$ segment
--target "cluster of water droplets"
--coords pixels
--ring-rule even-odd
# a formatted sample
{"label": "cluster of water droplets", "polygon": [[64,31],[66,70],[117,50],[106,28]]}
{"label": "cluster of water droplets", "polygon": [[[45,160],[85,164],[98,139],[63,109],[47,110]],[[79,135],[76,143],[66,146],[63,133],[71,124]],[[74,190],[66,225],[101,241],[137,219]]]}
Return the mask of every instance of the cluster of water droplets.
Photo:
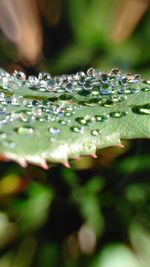
{"label": "cluster of water droplets", "polygon": [[[75,114],[85,106],[98,106],[111,108],[117,106],[115,105],[128,99],[128,95],[136,94],[140,91],[145,92],[150,92],[150,80],[145,81],[141,79],[140,75],[122,74],[119,69],[115,68],[108,72],[102,72],[96,69],[91,68],[84,72],[80,71],[75,74],[57,76],[53,77],[47,72],[40,72],[38,76],[31,76],[27,77],[22,71],[15,71],[11,75],[2,69],[0,69],[0,141],[8,145],[9,147],[14,148],[15,144],[7,138],[7,134],[3,130],[3,126],[17,122],[21,125],[14,128],[14,132],[20,135],[31,135],[35,132],[34,123],[46,123],[50,126],[47,128],[52,140],[52,136],[59,136],[59,135],[66,124],[73,133],[84,133],[86,126],[90,126],[90,134],[94,136],[101,134],[101,131],[98,127],[98,123],[105,122],[112,118],[118,119],[127,115],[129,111],[121,111],[117,110],[105,113],[99,114],[98,110],[94,117],[89,114],[85,116],[79,116]],[[150,114],[150,107],[148,103],[147,105],[132,108],[132,111],[137,114]],[[28,92],[25,94],[25,90]]]}
{"label": "cluster of water droplets", "polygon": [[0,76],[2,87],[9,90],[15,90],[17,86],[26,86],[31,89],[36,91],[46,92],[44,91],[51,92],[65,92],[70,93],[83,91],[86,92],[90,92],[95,91],[92,93],[99,93],[102,95],[109,95],[117,92],[121,94],[137,93],[140,89],[140,83],[141,79],[140,75],[136,74],[137,75],[127,74],[123,75],[117,68],[113,69],[109,72],[102,72],[96,69],[89,68],[86,73],[82,71],[75,73],[77,74],[72,74],[68,75],[68,74],[52,77],[49,73],[45,72],[40,72],[38,77],[34,76],[29,76],[27,79],[26,76],[23,72],[19,71],[15,71],[12,75],[8,74],[5,70],[0,69]]}

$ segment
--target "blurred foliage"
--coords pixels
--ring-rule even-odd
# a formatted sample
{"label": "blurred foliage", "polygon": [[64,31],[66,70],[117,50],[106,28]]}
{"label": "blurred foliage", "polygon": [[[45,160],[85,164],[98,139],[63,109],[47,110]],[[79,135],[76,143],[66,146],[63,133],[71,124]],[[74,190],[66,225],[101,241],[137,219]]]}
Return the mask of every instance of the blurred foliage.
{"label": "blurred foliage", "polygon": [[[59,165],[53,166],[47,171],[30,165],[25,170],[11,162],[0,162],[0,267],[78,267],[82,266],[93,267],[149,267],[150,259],[150,192],[149,179],[150,167],[149,140],[137,141],[125,143],[125,149],[113,148],[98,151],[98,159],[93,159],[86,157],[71,163],[71,169],[67,169]],[[40,70],[48,70],[53,74],[57,74],[84,69],[90,66],[106,69],[117,66],[126,71],[139,72],[149,78],[150,70],[150,55],[149,51],[150,37],[149,25],[150,21],[150,9],[145,12],[129,37],[119,42],[113,42],[110,37],[113,16],[117,17],[115,8],[119,1],[82,0],[78,1],[72,0],[63,1],[61,18],[59,24],[50,27],[43,14],[41,18],[44,44],[43,49],[43,57],[36,66],[26,66],[20,59],[15,46],[11,44],[1,32],[0,38],[0,65],[11,72],[15,69],[24,70],[29,74],[35,74]],[[135,9],[133,16],[137,13]]]}

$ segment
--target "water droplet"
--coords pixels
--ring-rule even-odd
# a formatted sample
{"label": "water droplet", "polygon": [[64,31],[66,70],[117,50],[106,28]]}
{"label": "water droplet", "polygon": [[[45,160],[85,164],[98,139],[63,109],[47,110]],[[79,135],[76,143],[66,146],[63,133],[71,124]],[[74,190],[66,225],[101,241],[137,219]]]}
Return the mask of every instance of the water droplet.
{"label": "water droplet", "polygon": [[38,76],[38,79],[41,80],[50,80],[51,79],[51,75],[47,72],[40,72]]}
{"label": "water droplet", "polygon": [[140,90],[140,88],[138,86],[137,88],[135,87],[133,88],[131,88],[131,93],[133,93],[134,94],[139,92]]}
{"label": "water droplet", "polygon": [[7,77],[11,75],[3,69],[1,67],[0,69],[0,77],[2,78],[7,76]]}
{"label": "water droplet", "polygon": [[150,78],[148,79],[143,81],[143,83],[150,85]]}
{"label": "water droplet", "polygon": [[6,139],[7,138],[7,134],[4,132],[0,132],[0,140]]}
{"label": "water droplet", "polygon": [[39,91],[44,92],[48,90],[48,82],[44,80],[39,80],[38,89]]}
{"label": "water droplet", "polygon": [[50,127],[49,130],[50,133],[54,135],[56,135],[60,133],[60,130],[58,128],[54,127]]}
{"label": "water droplet", "polygon": [[84,128],[82,127],[76,126],[72,126],[71,129],[73,132],[78,133],[83,133],[84,132]]}
{"label": "water droplet", "polygon": [[18,134],[22,135],[26,134],[24,135],[28,134],[32,134],[34,131],[34,129],[32,127],[28,126],[22,126],[15,129],[15,130]]}
{"label": "water droplet", "polygon": [[131,81],[129,82],[136,83],[140,82],[141,78],[141,75],[139,74],[135,74],[131,80],[129,80]]}
{"label": "water droplet", "polygon": [[93,77],[96,79],[100,79],[102,74],[100,70],[96,69],[93,69]]}
{"label": "water droplet", "polygon": [[102,95],[106,95],[111,94],[112,90],[112,86],[108,83],[105,83],[101,84],[100,88],[100,92]]}
{"label": "water droplet", "polygon": [[119,68],[113,68],[110,73],[112,74],[116,74],[114,75],[120,74],[120,72]]}
{"label": "water droplet", "polygon": [[84,117],[80,117],[76,118],[76,121],[79,123],[83,125],[91,125],[94,121],[95,123],[95,118],[94,117],[86,116]]}
{"label": "water droplet", "polygon": [[76,121],[81,124],[83,125],[87,125],[87,122],[85,118],[83,117],[79,117],[75,119],[77,120]]}
{"label": "water droplet", "polygon": [[70,123],[70,120],[58,120],[59,123],[63,125],[66,125]]}
{"label": "water droplet", "polygon": [[15,70],[13,74],[13,77],[17,79],[22,81],[26,80],[26,76],[25,73],[21,72],[22,71],[17,71]]}
{"label": "water droplet", "polygon": [[70,83],[66,83],[66,85],[64,87],[67,92],[71,93],[72,92],[74,88],[73,84],[69,82]]}
{"label": "water droplet", "polygon": [[110,117],[115,118],[120,118],[127,115],[128,112],[122,111],[116,111],[109,113]]}
{"label": "water droplet", "polygon": [[109,115],[95,115],[96,122],[104,122],[108,120],[109,119]]}
{"label": "water droplet", "polygon": [[117,87],[119,84],[118,80],[115,78],[114,78],[110,80],[111,86],[113,87]]}
{"label": "water droplet", "polygon": [[107,107],[111,107],[115,106],[115,102],[113,100],[109,99],[105,100],[104,104],[102,101],[102,106]]}
{"label": "water droplet", "polygon": [[85,76],[81,76],[79,80],[78,81],[79,85],[84,85],[84,84],[86,80]]}
{"label": "water droplet", "polygon": [[29,76],[28,78],[29,86],[32,87],[33,86],[37,86],[39,82],[38,78],[35,76]]}
{"label": "water droplet", "polygon": [[101,132],[99,129],[95,129],[91,131],[91,134],[94,136],[96,136],[102,133]]}
{"label": "water droplet", "polygon": [[120,84],[120,85],[125,86],[127,86],[128,82],[127,77],[123,76],[120,76],[118,79],[118,80]]}
{"label": "water droplet", "polygon": [[64,116],[69,117],[73,115],[73,112],[66,112],[65,111]]}
{"label": "water droplet", "polygon": [[39,101],[37,100],[33,100],[32,102],[32,106],[39,106]]}
{"label": "water droplet", "polygon": [[4,115],[6,113],[6,109],[4,108],[0,108],[0,115]]}
{"label": "water droplet", "polygon": [[[79,72],[77,72],[75,76],[76,80],[80,80],[82,81],[80,82],[85,81],[85,73],[81,71]],[[84,80],[81,79],[82,77],[83,79]]]}
{"label": "water droplet", "polygon": [[109,78],[107,73],[102,73],[101,75],[101,79],[102,83],[108,83],[108,78]]}
{"label": "water droplet", "polygon": [[125,88],[124,93],[127,94],[131,94],[132,92],[131,88]]}
{"label": "water droplet", "polygon": [[6,139],[2,142],[3,145],[11,149],[14,149],[16,145],[15,143],[10,140]]}
{"label": "water droplet", "polygon": [[90,106],[95,106],[99,103],[99,99],[97,98],[90,98],[85,101],[81,101],[80,103],[81,105]]}
{"label": "water droplet", "polygon": [[90,80],[86,80],[83,87],[84,87],[84,89],[88,91],[92,90],[92,88],[93,86],[91,81]]}
{"label": "water droplet", "polygon": [[99,96],[99,88],[95,86],[94,86],[92,91],[91,92],[92,95],[95,96]]}
{"label": "water droplet", "polygon": [[139,106],[134,106],[132,109],[133,112],[137,114],[146,115],[150,115],[150,104],[148,104],[150,103]]}
{"label": "water droplet", "polygon": [[145,87],[140,90],[144,92],[149,92],[150,90],[150,88],[149,87]]}
{"label": "water droplet", "polygon": [[14,149],[16,145],[15,143],[10,141],[10,143],[8,140],[9,147],[12,149]]}
{"label": "water droplet", "polygon": [[0,92],[0,102],[3,102],[5,97],[5,94],[2,92]]}
{"label": "water droplet", "polygon": [[94,69],[92,67],[87,70],[87,74],[89,77],[93,77],[93,73]]}

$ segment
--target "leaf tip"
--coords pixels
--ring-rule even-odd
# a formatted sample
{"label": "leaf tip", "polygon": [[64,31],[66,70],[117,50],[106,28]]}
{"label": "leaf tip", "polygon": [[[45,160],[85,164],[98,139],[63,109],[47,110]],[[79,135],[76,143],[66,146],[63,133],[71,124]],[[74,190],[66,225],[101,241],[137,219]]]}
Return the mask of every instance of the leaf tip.
{"label": "leaf tip", "polygon": [[63,163],[64,167],[69,168],[70,168],[70,165],[68,161],[67,161]]}

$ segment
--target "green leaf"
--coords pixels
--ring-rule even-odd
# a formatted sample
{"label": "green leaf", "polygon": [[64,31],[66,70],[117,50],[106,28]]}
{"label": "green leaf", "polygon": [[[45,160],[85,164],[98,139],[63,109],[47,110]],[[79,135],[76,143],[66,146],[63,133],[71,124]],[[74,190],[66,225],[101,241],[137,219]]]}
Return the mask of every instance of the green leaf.
{"label": "green leaf", "polygon": [[95,156],[96,149],[111,146],[121,146],[121,139],[146,138],[150,138],[150,80],[145,81],[137,75],[121,74],[119,70],[115,69],[107,73],[101,73],[100,71],[90,68],[87,73],[81,72],[71,75],[64,75],[51,78],[49,73],[39,73],[39,77],[29,76],[27,80],[24,73],[15,71],[11,76],[1,68],[0,73],[0,154],[7,159],[15,160],[23,166],[28,162],[36,164],[47,168],[47,162],[62,163],[68,167],[68,159],[75,159],[83,155],[88,155]]}

